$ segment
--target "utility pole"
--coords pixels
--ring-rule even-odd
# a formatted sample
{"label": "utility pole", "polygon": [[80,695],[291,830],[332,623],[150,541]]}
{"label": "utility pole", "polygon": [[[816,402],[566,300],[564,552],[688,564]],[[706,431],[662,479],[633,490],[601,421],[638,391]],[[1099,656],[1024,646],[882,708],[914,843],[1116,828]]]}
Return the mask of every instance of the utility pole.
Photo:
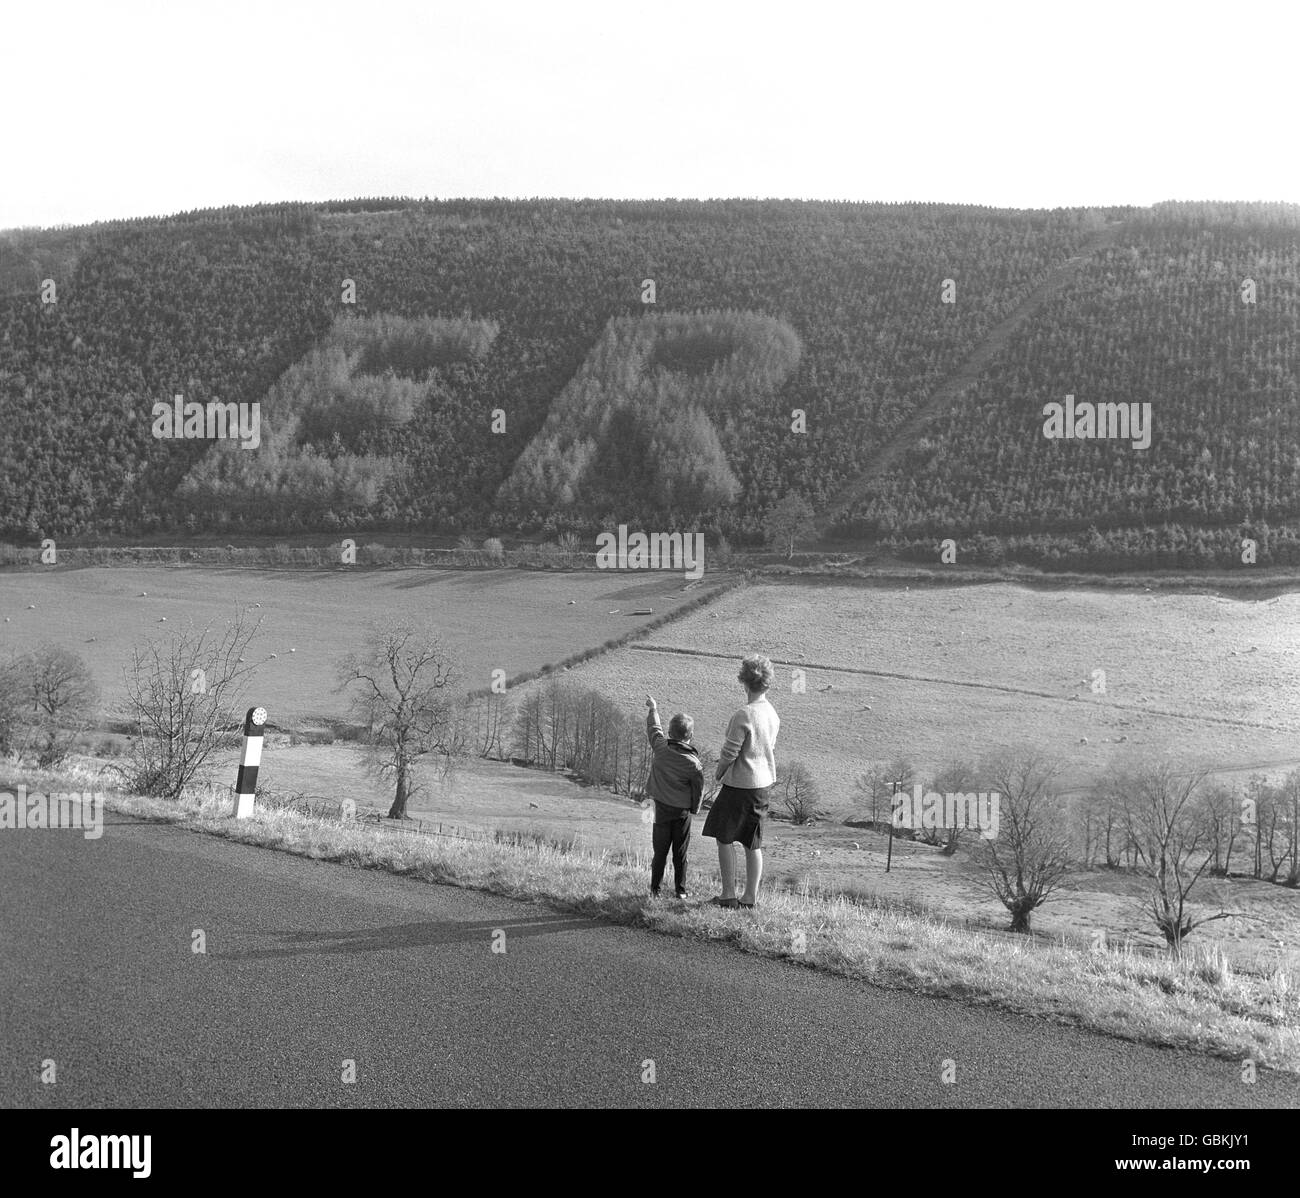
{"label": "utility pole", "polygon": [[886,874],[890,872],[892,861],[892,847],[894,823],[893,817],[895,808],[894,799],[898,794],[899,784],[896,780],[891,783],[891,802],[889,816],[889,840],[888,844]]}

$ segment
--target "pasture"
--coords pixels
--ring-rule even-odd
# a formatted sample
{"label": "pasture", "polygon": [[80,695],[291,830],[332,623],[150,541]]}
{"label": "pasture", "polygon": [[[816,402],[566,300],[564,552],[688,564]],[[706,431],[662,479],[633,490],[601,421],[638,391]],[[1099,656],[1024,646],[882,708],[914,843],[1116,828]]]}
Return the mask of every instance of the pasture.
{"label": "pasture", "polygon": [[[250,698],[268,708],[273,723],[284,728],[345,716],[346,700],[334,692],[336,662],[346,652],[360,649],[373,627],[389,619],[430,620],[459,668],[466,690],[490,685],[494,668],[512,677],[622,635],[687,602],[715,580],[682,594],[682,577],[661,572],[618,573],[598,572],[553,573],[512,570],[268,570],[175,566],[0,571],[0,656],[49,640],[82,654],[99,682],[110,710],[124,695],[122,673],[134,643],[192,622],[199,627],[228,620],[238,604],[258,604],[262,627],[249,652],[260,663]],[[637,608],[653,608],[653,616],[631,616]]]}
{"label": "pasture", "polygon": [[[953,758],[976,759],[993,748],[1031,746],[1062,760],[1066,789],[1080,790],[1114,761],[1134,760],[1204,761],[1242,778],[1254,770],[1272,774],[1300,764],[1300,594],[1252,601],[1198,594],[1032,589],[1011,584],[932,588],[767,582],[740,589],[631,645],[577,666],[570,675],[631,707],[650,689],[666,712],[686,708],[696,719],[696,741],[715,748],[741,695],[734,673],[746,652],[763,651],[779,664],[772,698],[782,718],[778,760],[804,760],[818,776],[832,808],[848,805],[854,776],[873,760],[907,756],[925,777]],[[803,693],[792,691],[794,668],[806,671]]]}

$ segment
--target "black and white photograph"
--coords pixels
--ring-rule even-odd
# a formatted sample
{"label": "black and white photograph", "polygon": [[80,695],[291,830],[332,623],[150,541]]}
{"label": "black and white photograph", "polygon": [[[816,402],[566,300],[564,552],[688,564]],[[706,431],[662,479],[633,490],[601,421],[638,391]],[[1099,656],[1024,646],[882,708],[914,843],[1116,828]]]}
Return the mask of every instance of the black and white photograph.
{"label": "black and white photograph", "polygon": [[[460,1151],[495,1155],[506,1112],[680,1111],[731,1124],[754,1113],[850,1110],[876,1152],[924,1163],[931,1144],[1004,1143],[1023,1165],[1102,1184],[1122,1173],[1238,1174],[1295,1185],[1290,1113],[1300,1111],[1300,174],[1295,7],[1283,3],[810,3],[377,0],[72,3],[5,9],[0,201],[0,1085],[8,1155],[34,1186],[399,1178],[405,1152],[454,1109]],[[532,1133],[593,1165],[618,1132],[558,1121]]]}

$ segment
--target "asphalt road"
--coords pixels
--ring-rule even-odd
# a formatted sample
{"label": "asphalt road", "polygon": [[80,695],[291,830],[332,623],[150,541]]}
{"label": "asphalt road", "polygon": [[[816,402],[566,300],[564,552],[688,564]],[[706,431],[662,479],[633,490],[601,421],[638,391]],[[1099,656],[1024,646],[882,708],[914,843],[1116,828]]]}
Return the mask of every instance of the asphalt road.
{"label": "asphalt road", "polygon": [[[73,831],[0,831],[0,1104],[6,1107],[557,1106],[1168,1107],[1300,1107],[1300,1079],[1261,1071],[1256,1085],[1243,1085],[1237,1063],[1146,1047],[943,1000],[885,991],[712,945],[603,924],[536,905],[307,860],[107,813],[105,834],[94,842]],[[55,1061],[57,1084],[41,1083],[42,1061]],[[956,1084],[940,1082],[944,1060],[956,1062]],[[495,928],[505,930],[505,953],[491,952]],[[206,954],[191,951],[196,928],[206,936]],[[355,1082],[342,1081],[346,1060],[355,1061]]]}

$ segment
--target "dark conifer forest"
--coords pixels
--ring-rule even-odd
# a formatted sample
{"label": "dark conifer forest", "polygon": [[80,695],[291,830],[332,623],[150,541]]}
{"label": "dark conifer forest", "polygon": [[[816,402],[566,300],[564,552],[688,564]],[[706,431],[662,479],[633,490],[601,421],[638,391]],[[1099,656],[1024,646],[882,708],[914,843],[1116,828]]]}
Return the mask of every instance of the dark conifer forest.
{"label": "dark conifer forest", "polygon": [[[742,547],[761,544],[767,512],[791,493],[812,505],[824,546],[874,547],[899,557],[933,561],[940,540],[956,539],[966,561],[1099,570],[1232,567],[1249,537],[1263,566],[1300,563],[1300,206],[1168,203],[1147,209],[1016,211],[952,205],[745,201],[422,201],[384,198],[206,211],[85,227],[0,233],[0,538],[23,546],[54,538],[290,535],[339,531],[582,539],[616,523],[706,530]],[[181,394],[187,402],[260,403],[261,445],[155,437],[151,411]],[[1070,395],[1082,404],[1150,404],[1151,442],[1045,437],[1043,407]]]}

